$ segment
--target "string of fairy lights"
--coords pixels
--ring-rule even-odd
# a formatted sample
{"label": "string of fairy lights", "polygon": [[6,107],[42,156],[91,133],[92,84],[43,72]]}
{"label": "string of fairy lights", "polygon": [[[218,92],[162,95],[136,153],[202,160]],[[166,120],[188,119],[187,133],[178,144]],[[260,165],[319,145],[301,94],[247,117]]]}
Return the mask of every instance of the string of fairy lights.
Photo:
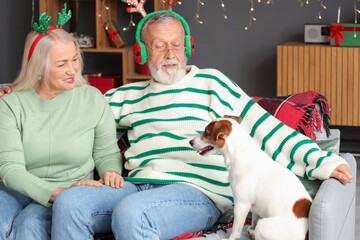
{"label": "string of fairy lights", "polygon": [[[244,27],[245,30],[248,30],[250,26],[251,26],[253,22],[256,22],[256,17],[254,17],[255,8],[254,4],[255,0],[249,0],[250,2],[249,15],[249,20],[247,26]],[[200,8],[204,6],[205,4],[205,0],[197,0],[197,9],[195,15],[195,19],[199,24],[203,24],[204,22],[200,18]],[[220,2],[221,7],[223,11],[223,16],[226,21],[228,19],[228,15],[226,13],[226,9],[225,5],[224,0],[219,0]],[[297,0],[299,3],[300,7],[304,7],[302,6],[307,5],[310,3],[310,0]],[[260,4],[264,2],[268,5],[270,4],[274,4],[274,0],[267,0],[261,1],[263,0],[258,0],[256,1]],[[322,9],[326,9],[326,7],[324,3],[325,0],[318,0]],[[322,19],[321,10],[319,10],[317,18]],[[356,0],[353,1],[356,2]]]}
{"label": "string of fairy lights", "polygon": [[[270,4],[274,4],[274,0],[249,0],[250,4],[249,11],[249,17],[248,24],[243,29],[248,30],[253,23],[257,20],[255,16],[255,1],[259,4],[264,3],[268,5]],[[197,0],[197,8],[195,14],[195,19],[199,24],[203,24],[204,22],[200,17],[200,13],[201,7],[204,7],[206,0]],[[321,20],[322,18],[322,11],[326,10],[327,8],[325,4],[325,0],[316,0],[318,1],[320,5],[320,9],[318,12],[317,18]],[[222,15],[225,20],[229,19],[228,18],[228,15],[226,9],[225,1],[223,0],[218,0],[219,4],[222,9]],[[130,21],[128,25],[128,26],[123,28],[123,31],[128,31],[131,27],[135,27],[136,25],[133,20],[133,15],[134,14],[130,13]],[[297,0],[301,8],[305,5],[309,5],[310,4],[310,0]],[[357,23],[357,13],[360,13],[360,9],[359,11],[356,6],[356,2],[360,0],[354,0],[354,9],[356,20],[355,18],[355,23]],[[183,3],[179,0],[175,1],[172,1],[175,3],[171,3],[171,6],[176,4],[180,5]],[[130,6],[131,6],[130,1],[131,0],[121,0],[125,3],[126,3]],[[163,0],[163,4],[169,4],[170,0]]]}
{"label": "string of fairy lights", "polygon": [[[270,4],[274,4],[274,0],[249,0],[250,2],[249,15],[249,20],[248,24],[243,29],[248,30],[250,26],[251,26],[253,22],[256,22],[256,17],[254,17],[255,10],[254,3],[256,1],[260,4],[264,2],[268,5]],[[204,22],[200,17],[200,10],[205,4],[205,0],[197,0],[197,7],[195,15],[195,19],[199,24],[203,24]],[[320,3],[320,8],[317,15],[317,18],[321,20],[322,18],[322,14],[327,8],[325,4],[325,0],[316,0]],[[360,11],[357,7],[357,2],[360,1],[360,0],[353,0],[354,2],[354,7],[355,21],[353,22],[357,23],[357,18],[360,13]],[[223,16],[226,21],[228,19],[228,15],[226,13],[226,9],[225,5],[224,0],[219,0],[220,2],[221,7],[223,11]],[[310,4],[310,0],[296,0],[299,2],[299,6],[302,7],[305,5],[309,5]]]}
{"label": "string of fairy lights", "polygon": [[[135,6],[136,10],[129,12],[130,16],[130,20],[128,26],[121,29],[124,31],[128,31],[132,27],[137,26],[133,20],[133,12],[138,12],[143,14],[142,10],[143,10],[143,5],[145,4],[146,0],[129,0],[121,0],[129,6]],[[248,30],[253,23],[257,20],[255,16],[255,5],[256,1],[259,4],[264,3],[268,5],[273,4],[275,0],[249,0],[250,4],[249,11],[249,19],[247,24],[243,29]],[[197,6],[195,14],[195,19],[199,24],[203,24],[205,22],[201,19],[200,14],[201,8],[204,7],[206,0],[197,0]],[[320,6],[318,7],[320,8],[316,17],[321,20],[322,18],[322,14],[327,8],[325,4],[325,0],[312,0],[314,1],[318,1]],[[107,4],[107,0],[102,0],[102,10],[100,15],[99,13],[99,17],[109,16],[109,13],[105,12],[110,10],[109,4]],[[360,10],[357,6],[357,2],[360,2],[360,0],[353,0],[354,18],[354,23],[357,24],[358,22],[358,14],[360,14]],[[219,4],[222,9],[222,15],[225,20],[228,20],[229,17],[227,13],[226,8],[225,0],[218,0]],[[171,3],[170,9],[173,5],[177,5],[176,4],[180,5],[182,4],[180,0],[163,0],[163,4],[168,5]],[[296,0],[299,2],[299,6],[302,7],[310,4],[310,0]],[[34,20],[34,0],[32,0],[32,16],[31,25]],[[338,18],[337,22],[340,22],[340,8],[341,0],[339,0],[339,7]],[[354,31],[355,37],[357,33]],[[142,8],[140,11],[139,7]]]}

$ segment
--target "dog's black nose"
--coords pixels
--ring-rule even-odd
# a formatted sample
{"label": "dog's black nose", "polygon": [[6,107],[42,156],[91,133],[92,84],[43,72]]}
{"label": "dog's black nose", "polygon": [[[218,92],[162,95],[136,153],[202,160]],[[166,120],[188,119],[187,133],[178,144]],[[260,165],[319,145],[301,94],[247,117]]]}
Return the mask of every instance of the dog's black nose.
{"label": "dog's black nose", "polygon": [[192,147],[193,145],[193,140],[190,140],[189,143]]}

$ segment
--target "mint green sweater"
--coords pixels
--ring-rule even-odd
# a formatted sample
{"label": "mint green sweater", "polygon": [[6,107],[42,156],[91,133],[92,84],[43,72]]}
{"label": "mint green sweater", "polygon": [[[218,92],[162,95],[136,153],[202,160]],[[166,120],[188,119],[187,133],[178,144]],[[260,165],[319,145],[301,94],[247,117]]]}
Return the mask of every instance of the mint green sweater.
{"label": "mint green sweater", "polygon": [[119,150],[117,144],[115,125],[113,115],[109,106],[100,92],[95,88],[85,85],[62,93],[53,99],[47,100],[42,98],[32,89],[16,92],[5,96],[0,99],[0,177],[5,185],[31,198],[44,206],[50,206],[48,202],[54,190],[58,187],[68,188],[74,183],[80,180],[93,178],[93,171],[95,166],[101,177],[105,171],[113,169],[121,173],[122,169]]}

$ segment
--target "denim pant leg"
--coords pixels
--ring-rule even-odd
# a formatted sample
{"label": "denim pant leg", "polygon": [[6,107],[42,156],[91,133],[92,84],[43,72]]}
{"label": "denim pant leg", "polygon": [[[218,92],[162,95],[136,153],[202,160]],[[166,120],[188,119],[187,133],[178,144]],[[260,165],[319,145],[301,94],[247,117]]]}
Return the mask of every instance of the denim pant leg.
{"label": "denim pant leg", "polygon": [[13,190],[7,187],[3,184],[0,184],[0,240],[10,239],[9,237],[12,232],[13,222],[16,216],[33,200]]}
{"label": "denim pant leg", "polygon": [[170,239],[188,232],[196,232],[211,227],[217,220],[220,215],[220,212],[212,201],[202,192],[191,186],[183,184],[171,184],[132,194],[120,201],[113,211],[112,222],[112,226],[113,232],[117,240],[137,240],[148,239],[152,240],[163,239]]}
{"label": "denim pant leg", "polygon": [[118,189],[103,185],[102,187],[80,186],[67,189],[59,194],[56,198],[53,206],[52,231],[52,240],[68,240],[93,239],[94,233],[102,233],[111,232],[111,217],[113,209],[121,199],[128,195],[138,191],[135,185],[126,181],[124,187]]}
{"label": "denim pant leg", "polygon": [[34,201],[29,204],[18,214],[13,223],[12,238],[10,239],[21,240],[50,240],[52,215],[52,207],[46,207]]}

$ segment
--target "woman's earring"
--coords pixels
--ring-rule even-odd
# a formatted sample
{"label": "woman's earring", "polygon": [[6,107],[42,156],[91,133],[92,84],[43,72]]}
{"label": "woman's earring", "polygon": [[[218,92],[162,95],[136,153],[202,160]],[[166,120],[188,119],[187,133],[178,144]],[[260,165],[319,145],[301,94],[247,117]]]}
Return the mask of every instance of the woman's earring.
{"label": "woman's earring", "polygon": [[42,76],[40,75],[38,75],[38,79],[39,81],[42,80]]}

